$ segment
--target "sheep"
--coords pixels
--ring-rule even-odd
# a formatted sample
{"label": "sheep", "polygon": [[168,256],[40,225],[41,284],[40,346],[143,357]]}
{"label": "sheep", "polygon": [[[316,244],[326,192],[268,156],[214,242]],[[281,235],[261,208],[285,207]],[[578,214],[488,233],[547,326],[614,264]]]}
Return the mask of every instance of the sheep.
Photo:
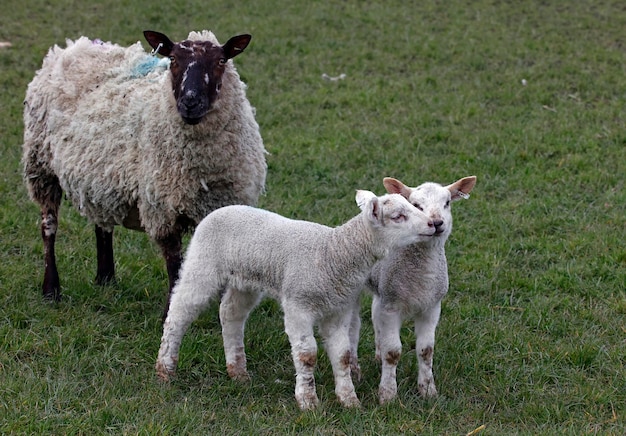
{"label": "sheep", "polygon": [[344,407],[356,407],[360,405],[354,389],[351,368],[356,357],[350,347],[349,332],[354,311],[358,316],[359,297],[372,266],[389,251],[408,244],[432,238],[435,231],[434,223],[397,193],[376,197],[372,192],[359,190],[355,199],[363,212],[340,226],[333,228],[310,222],[289,219],[274,213],[247,206],[227,206],[211,213],[198,226],[189,244],[179,279],[172,293],[170,309],[166,319],[156,365],[157,376],[167,381],[175,372],[181,340],[186,330],[212,300],[222,295],[219,311],[228,373],[232,379],[248,380],[244,347],[244,326],[249,313],[259,302],[265,291],[280,302],[283,310],[285,330],[291,345],[292,356],[296,371],[295,398],[300,409],[310,409],[319,404],[313,375],[318,352],[313,328],[317,324],[333,369],[336,396]]}
{"label": "sheep", "polygon": [[144,51],[139,42],[128,47],[83,37],[75,41],[68,40],[66,48],[52,47],[44,59],[43,64],[28,87],[24,104],[23,176],[30,196],[41,208],[41,230],[44,246],[45,270],[42,288],[45,299],[60,301],[61,295],[54,250],[59,208],[63,191],[83,216],[96,225],[97,265],[96,284],[107,284],[115,279],[113,255],[113,228],[117,225],[146,232],[159,246],[166,261],[170,292],[177,278],[182,258],[182,235],[213,210],[229,204],[255,205],[264,189],[266,170],[265,151],[254,112],[245,94],[245,87],[230,59],[242,53],[252,38],[246,34],[233,37],[221,46],[211,31],[190,32],[187,40],[175,43],[162,33],[145,30],[144,35],[154,52],[166,57],[160,59]]}
{"label": "sheep", "polygon": [[[394,178],[385,178],[383,182],[387,192],[402,195],[416,208],[425,213],[434,223],[436,231],[433,237],[393,251],[387,256],[375,264],[367,281],[367,287],[373,294],[371,313],[375,336],[376,359],[381,361],[382,373],[379,388],[379,403],[384,404],[395,398],[397,393],[396,370],[401,354],[400,326],[404,320],[411,319],[414,324],[418,365],[418,391],[423,398],[435,397],[437,393],[432,370],[435,333],[441,310],[441,301],[448,291],[448,276],[445,243],[452,230],[451,202],[468,197],[476,182],[475,175],[461,179],[445,187],[431,181],[412,189]],[[358,333],[353,333],[352,337],[358,337]]]}

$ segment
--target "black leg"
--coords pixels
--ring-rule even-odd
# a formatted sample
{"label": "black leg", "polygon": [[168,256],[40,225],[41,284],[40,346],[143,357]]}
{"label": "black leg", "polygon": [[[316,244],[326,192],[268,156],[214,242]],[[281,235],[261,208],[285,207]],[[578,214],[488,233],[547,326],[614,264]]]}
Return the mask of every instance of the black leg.
{"label": "black leg", "polygon": [[55,240],[58,224],[58,204],[56,207],[46,208],[42,208],[42,213],[41,232],[43,241],[45,266],[44,279],[42,289],[44,298],[55,301],[60,301],[60,285],[55,256]]}
{"label": "black leg", "polygon": [[169,280],[169,287],[167,299],[162,318],[164,322],[168,312],[172,290],[175,285],[178,278],[180,267],[182,263],[182,232],[180,232],[158,240],[157,242],[162,251],[166,264]]}
{"label": "black leg", "polygon": [[97,252],[97,273],[95,281],[99,285],[105,285],[115,281],[115,270],[113,252],[113,231],[109,232],[96,225],[95,228]]}

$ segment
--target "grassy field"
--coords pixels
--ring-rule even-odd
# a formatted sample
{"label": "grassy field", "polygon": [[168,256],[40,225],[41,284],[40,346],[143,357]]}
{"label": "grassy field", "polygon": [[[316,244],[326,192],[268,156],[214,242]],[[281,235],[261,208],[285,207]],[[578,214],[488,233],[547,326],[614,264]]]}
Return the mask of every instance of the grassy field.
{"label": "grassy field", "polygon": [[[239,6],[223,0],[141,4],[129,1],[11,0],[0,15],[0,40],[13,43],[0,51],[0,433],[5,434],[427,434],[626,434],[626,6],[619,0],[545,1],[321,1],[285,0],[259,1]],[[336,226],[356,214],[355,188],[383,191],[382,178],[391,175],[413,186],[427,180],[448,184],[468,174],[479,178],[470,200],[454,204],[455,229],[448,243],[451,289],[445,300],[435,348],[435,371],[440,397],[425,402],[417,395],[417,366],[410,325],[402,331],[404,351],[398,371],[399,399],[390,405],[377,405],[378,375],[367,296],[363,303],[363,332],[359,349],[365,379],[356,385],[363,409],[343,410],[335,400],[331,367],[322,351],[316,376],[321,403],[317,411],[300,413],[293,397],[294,371],[278,305],[266,300],[249,319],[246,343],[252,382],[244,385],[227,378],[216,304],[193,325],[183,341],[178,378],[168,386],[157,381],[153,368],[161,334],[160,317],[168,281],[161,255],[145,235],[120,229],[115,240],[118,285],[95,287],[95,240],[92,226],[64,201],[56,249],[65,299],[55,306],[41,301],[43,259],[38,208],[29,201],[21,179],[22,99],[48,47],[82,35],[128,44],[141,40],[143,29],[159,30],[178,40],[201,28],[214,30],[221,42],[238,33],[252,33],[253,42],[235,64],[246,81],[268,151],[267,192],[259,205],[287,216]],[[342,81],[324,81],[321,74],[346,75]]]}

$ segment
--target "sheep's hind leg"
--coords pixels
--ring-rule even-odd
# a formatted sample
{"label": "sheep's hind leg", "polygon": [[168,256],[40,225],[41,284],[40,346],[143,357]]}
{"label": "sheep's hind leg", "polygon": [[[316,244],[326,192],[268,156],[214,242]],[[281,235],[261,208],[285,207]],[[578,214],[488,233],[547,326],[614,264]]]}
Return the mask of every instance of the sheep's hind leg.
{"label": "sheep's hind leg", "polygon": [[101,285],[105,285],[115,281],[115,271],[113,249],[113,233],[105,230],[97,225],[95,226],[97,255],[97,272],[95,280],[96,284]]}
{"label": "sheep's hind leg", "polygon": [[230,286],[222,298],[219,311],[228,375],[233,379],[241,381],[246,381],[250,379],[246,366],[247,364],[244,345],[244,336],[245,324],[250,312],[254,309],[261,299],[262,294],[254,291],[247,291],[241,292]]}

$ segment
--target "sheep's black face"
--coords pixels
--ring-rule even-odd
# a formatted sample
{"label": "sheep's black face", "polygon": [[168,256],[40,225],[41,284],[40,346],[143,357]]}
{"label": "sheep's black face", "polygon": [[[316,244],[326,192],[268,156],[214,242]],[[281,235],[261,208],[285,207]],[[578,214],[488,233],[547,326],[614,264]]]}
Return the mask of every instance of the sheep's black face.
{"label": "sheep's black face", "polygon": [[218,99],[222,85],[222,79],[228,60],[234,57],[243,51],[251,39],[251,35],[240,35],[232,38],[222,46],[216,45],[208,41],[196,41],[186,40],[179,43],[173,43],[164,35],[157,32],[145,31],[144,35],[150,44],[158,53],[169,57],[171,62],[170,67],[172,83],[172,90],[176,103],[177,110],[185,123],[192,125],[200,123],[206,114],[211,110]]}
{"label": "sheep's black face", "polygon": [[223,49],[208,42],[184,41],[175,45],[170,55],[171,63],[170,67],[173,91],[178,111],[183,120],[189,124],[198,124],[211,108],[218,97],[222,83],[222,78],[227,60],[224,55]]}

